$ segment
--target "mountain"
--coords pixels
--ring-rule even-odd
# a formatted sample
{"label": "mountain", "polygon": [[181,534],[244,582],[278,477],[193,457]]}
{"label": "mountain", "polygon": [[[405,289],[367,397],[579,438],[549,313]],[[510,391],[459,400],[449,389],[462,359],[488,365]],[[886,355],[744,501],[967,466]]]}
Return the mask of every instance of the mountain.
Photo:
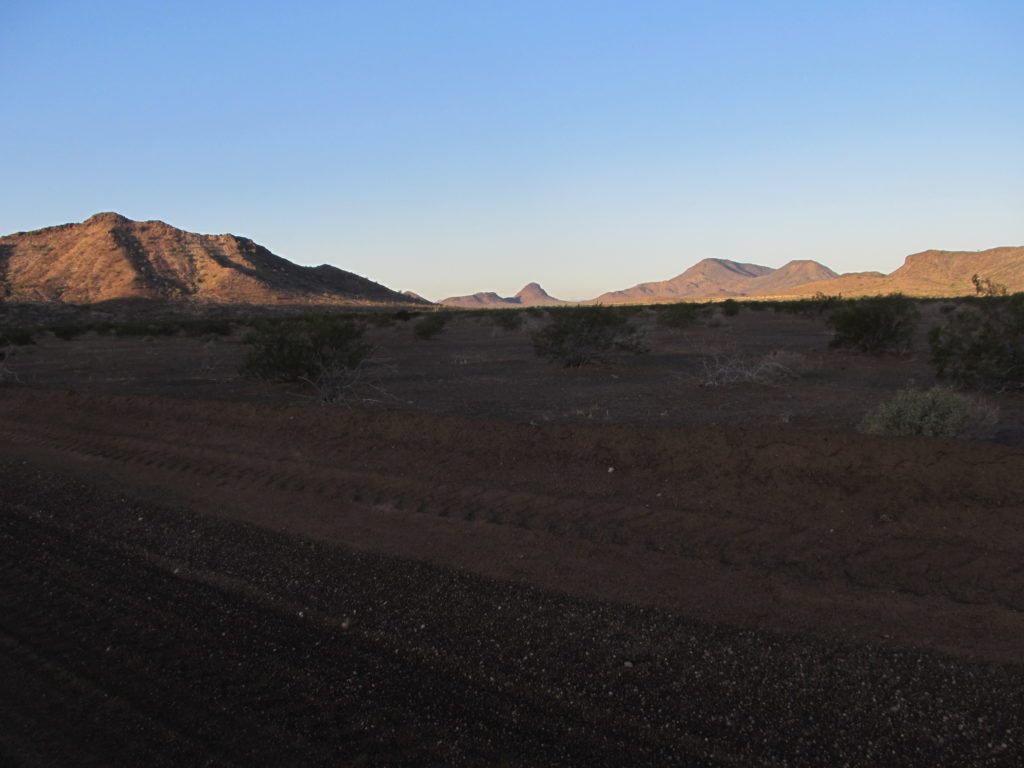
{"label": "mountain", "polygon": [[[736,297],[762,297],[799,298],[819,293],[852,297],[899,292],[914,296],[953,296],[974,294],[973,275],[1006,287],[1009,292],[1024,292],[1024,246],[994,248],[982,251],[952,251],[930,250],[907,256],[904,265],[888,275],[879,272],[837,273],[814,260],[794,260],[777,269],[723,259],[704,259],[670,280],[641,283],[628,289],[607,292],[583,304],[637,304]],[[446,299],[441,303],[461,307],[506,307],[543,305],[545,297],[552,303],[566,303],[550,297],[534,282],[511,298],[502,298],[493,292]]]}
{"label": "mountain", "polygon": [[88,304],[118,299],[155,299],[175,302],[273,304],[420,303],[367,279],[332,266],[304,267],[283,259],[249,239],[232,235],[202,235],[180,230],[160,221],[135,222],[115,213],[100,213],[81,223],[74,223],[0,237],[0,299],[10,302]]}
{"label": "mountain", "polygon": [[550,306],[571,303],[550,296],[537,282],[531,282],[525,286],[514,296],[512,300],[522,306]]}
{"label": "mountain", "polygon": [[749,296],[767,296],[784,294],[796,287],[807,283],[838,278],[838,273],[815,261],[807,260],[795,260],[789,262],[780,268],[751,280],[747,292]]}
{"label": "mountain", "polygon": [[743,295],[745,286],[753,279],[772,271],[770,268],[722,259],[704,259],[672,279],[665,281],[642,283],[628,289],[608,292],[594,299],[592,303],[609,304],[643,303],[701,298],[739,296]]}
{"label": "mountain", "polygon": [[705,259],[669,281],[643,283],[629,289],[602,294],[592,303],[613,304],[676,301],[680,300],[784,294],[794,287],[807,282],[825,280],[837,277],[837,273],[814,261],[804,260],[792,261],[778,269],[721,259]]}
{"label": "mountain", "polygon": [[976,292],[971,278],[975,275],[1006,287],[1010,293],[1024,291],[1024,246],[1012,247],[1001,247],[980,251],[955,251],[929,250],[907,256],[903,266],[888,275],[876,272],[844,274],[830,280],[805,283],[791,291],[792,296],[811,295],[819,292],[829,295],[860,296],[901,292],[909,295],[938,297],[945,296],[972,295]]}
{"label": "mountain", "polygon": [[509,308],[535,306],[550,306],[570,303],[550,296],[538,283],[533,282],[526,285],[512,297],[504,298],[493,292],[481,292],[465,296],[450,297],[442,300],[441,304],[453,307],[470,309],[493,308]]}

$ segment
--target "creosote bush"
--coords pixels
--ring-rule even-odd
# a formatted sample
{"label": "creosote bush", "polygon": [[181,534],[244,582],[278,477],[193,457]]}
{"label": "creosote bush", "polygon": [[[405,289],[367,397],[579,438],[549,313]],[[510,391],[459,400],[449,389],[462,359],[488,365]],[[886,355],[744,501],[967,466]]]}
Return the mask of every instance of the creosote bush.
{"label": "creosote bush", "polygon": [[828,322],[835,332],[829,346],[855,349],[859,351],[878,354],[886,352],[905,354],[909,349],[911,339],[919,318],[919,314],[913,300],[901,294],[889,295],[852,300],[838,305],[828,317]]}
{"label": "creosote bush", "polygon": [[427,340],[434,339],[442,333],[446,325],[451,318],[453,313],[447,310],[438,310],[425,315],[424,317],[414,324],[413,331],[416,337],[420,339]]}
{"label": "creosote bush", "polygon": [[734,299],[729,298],[721,303],[721,308],[724,315],[731,317],[738,315],[742,305]]}
{"label": "creosote bush", "polygon": [[244,339],[250,348],[241,369],[243,375],[271,381],[294,382],[305,382],[316,388],[323,400],[332,402],[342,397],[353,376],[374,349],[363,340],[365,326],[346,318],[325,316],[260,322]]}
{"label": "creosote bush", "polygon": [[771,309],[776,312],[808,316],[820,315],[841,305],[844,301],[841,297],[827,295],[821,292],[817,292],[812,297],[792,300],[768,300],[757,302],[751,302],[751,306],[757,305],[764,309]]}
{"label": "creosote bush", "polygon": [[658,305],[654,307],[659,325],[668,328],[682,329],[693,325],[698,319],[701,314],[706,309],[705,305],[685,302],[679,302],[670,304]]}
{"label": "creosote bush", "polygon": [[487,317],[492,321],[494,325],[503,330],[510,331],[515,331],[521,329],[524,323],[524,311],[517,309],[497,309],[488,311]]}
{"label": "creosote bush", "polygon": [[929,335],[933,363],[939,378],[958,386],[971,388],[1000,390],[1024,388],[1024,294],[1015,294],[1006,298],[999,297],[976,299],[946,314],[944,323],[933,328]]}
{"label": "creosote bush", "polygon": [[555,307],[549,311],[550,323],[532,335],[534,350],[537,356],[561,363],[568,367],[577,367],[597,361],[605,353],[614,349],[638,353],[646,351],[642,344],[642,333],[629,324],[629,316],[636,312],[622,311],[618,308],[599,306]]}
{"label": "creosote bush", "polygon": [[19,381],[18,376],[11,365],[10,360],[16,353],[14,345],[8,345],[4,348],[0,348],[0,385],[7,384]]}
{"label": "creosote bush", "polygon": [[989,435],[999,416],[996,409],[969,396],[942,386],[937,386],[927,391],[905,390],[867,413],[860,425],[860,431],[869,434],[897,436],[983,437]]}
{"label": "creosote bush", "polygon": [[23,346],[35,344],[34,334],[32,330],[27,328],[5,327],[7,328],[0,328],[0,346]]}

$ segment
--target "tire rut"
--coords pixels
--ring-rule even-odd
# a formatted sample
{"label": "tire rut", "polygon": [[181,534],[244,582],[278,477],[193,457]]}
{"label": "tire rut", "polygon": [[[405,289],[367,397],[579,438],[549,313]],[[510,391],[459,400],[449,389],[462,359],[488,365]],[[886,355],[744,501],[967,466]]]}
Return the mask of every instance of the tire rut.
{"label": "tire rut", "polygon": [[[677,507],[636,506],[616,499],[568,497],[496,487],[442,484],[392,471],[349,469],[280,456],[261,458],[256,451],[218,450],[177,438],[160,438],[98,432],[83,433],[8,420],[1,429],[13,440],[30,441],[48,449],[127,468],[142,467],[163,473],[169,480],[176,476],[214,479],[221,494],[270,491],[292,497],[291,506],[308,504],[294,497],[314,497],[322,502],[341,500],[350,515],[358,506],[399,516],[428,514],[471,525],[478,522],[601,543],[669,552],[691,559],[706,559],[729,566],[790,573],[818,581],[839,579],[868,589],[897,589],[917,595],[938,594],[962,601],[999,604],[1017,611],[1022,608],[1015,584],[980,582],[971,577],[971,563],[978,558],[1013,558],[962,542],[955,547],[918,540],[919,551],[909,556],[899,547],[895,558],[885,555],[892,542],[871,542],[858,553],[841,554],[834,567],[821,567],[822,552],[814,531],[746,518],[723,519],[718,515]],[[942,567],[933,578],[922,578],[921,558]]]}

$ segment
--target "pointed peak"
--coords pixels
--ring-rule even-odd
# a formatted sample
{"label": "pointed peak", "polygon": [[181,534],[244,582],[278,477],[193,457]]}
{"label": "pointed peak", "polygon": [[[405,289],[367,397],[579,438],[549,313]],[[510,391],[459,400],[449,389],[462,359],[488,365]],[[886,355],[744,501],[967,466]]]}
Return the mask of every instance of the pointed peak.
{"label": "pointed peak", "polygon": [[521,297],[529,295],[538,295],[546,297],[550,295],[536,282],[531,282],[524,286],[516,295],[516,297]]}

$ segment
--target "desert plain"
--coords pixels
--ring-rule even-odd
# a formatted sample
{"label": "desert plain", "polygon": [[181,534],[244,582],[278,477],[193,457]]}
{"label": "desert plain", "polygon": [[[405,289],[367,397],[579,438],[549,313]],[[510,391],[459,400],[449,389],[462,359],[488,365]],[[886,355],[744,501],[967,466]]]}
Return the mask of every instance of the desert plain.
{"label": "desert plain", "polygon": [[[872,436],[856,429],[867,411],[902,389],[929,387],[936,381],[925,336],[942,304],[932,301],[907,355],[872,355],[830,348],[824,317],[744,307],[734,316],[715,308],[705,321],[680,329],[658,326],[653,310],[640,309],[630,321],[645,331],[646,354],[614,353],[591,365],[567,368],[535,357],[530,334],[544,323],[544,311],[525,312],[522,327],[506,329],[483,313],[455,313],[436,339],[417,338],[409,319],[370,322],[366,337],[375,349],[343,403],[323,404],[312,387],[242,378],[245,327],[209,337],[84,334],[66,341],[45,332],[10,358],[0,396],[0,643],[1,763],[12,765],[469,765],[1018,766],[1024,758],[1024,400],[1012,391],[978,395],[1000,412],[994,428],[974,439]],[[723,364],[784,363],[785,374],[733,383],[715,377]]]}

